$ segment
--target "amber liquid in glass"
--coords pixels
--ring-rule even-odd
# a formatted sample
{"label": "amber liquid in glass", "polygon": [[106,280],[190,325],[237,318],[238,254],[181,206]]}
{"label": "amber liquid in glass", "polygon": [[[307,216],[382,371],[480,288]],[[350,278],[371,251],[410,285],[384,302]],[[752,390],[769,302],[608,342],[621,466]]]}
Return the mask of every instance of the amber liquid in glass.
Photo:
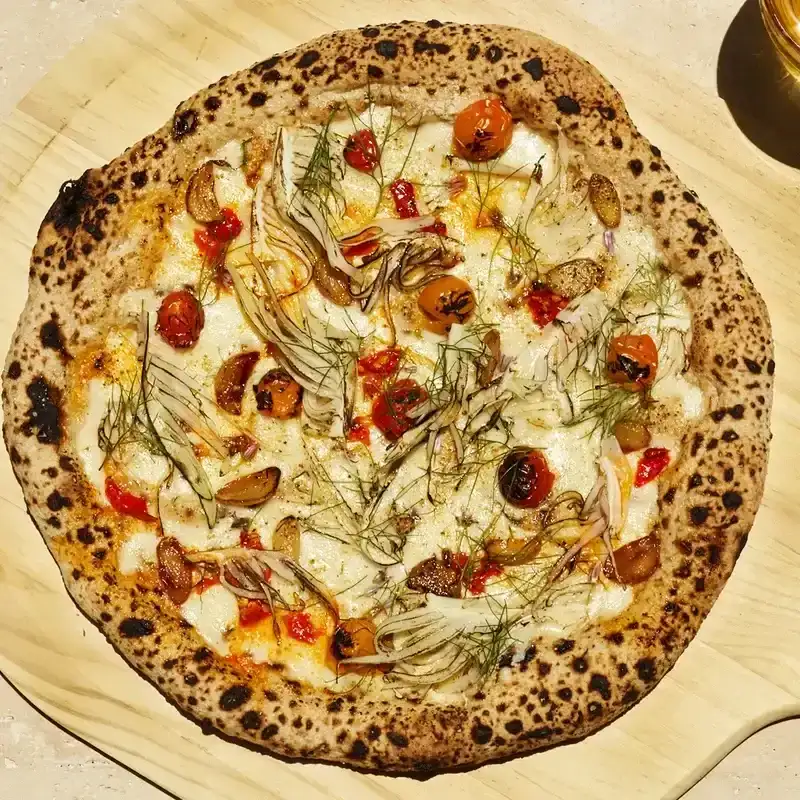
{"label": "amber liquid in glass", "polygon": [[768,33],[780,57],[787,69],[796,79],[800,80],[800,0],[760,0],[763,19]]}

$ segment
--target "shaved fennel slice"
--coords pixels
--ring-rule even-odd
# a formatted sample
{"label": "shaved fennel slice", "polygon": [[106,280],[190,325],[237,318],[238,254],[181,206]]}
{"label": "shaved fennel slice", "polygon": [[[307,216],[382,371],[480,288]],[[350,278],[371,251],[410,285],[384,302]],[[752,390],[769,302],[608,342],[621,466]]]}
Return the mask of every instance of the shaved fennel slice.
{"label": "shaved fennel slice", "polygon": [[260,337],[278,349],[277,361],[309,393],[303,402],[304,414],[316,425],[330,427],[337,418],[343,423],[351,414],[353,392],[355,385],[355,367],[359,341],[356,336],[338,330],[321,322],[306,310],[302,327],[293,321],[283,309],[262,264],[253,257],[252,261],[265,292],[264,298],[258,298],[247,285],[236,268],[229,267],[235,292],[246,317]]}

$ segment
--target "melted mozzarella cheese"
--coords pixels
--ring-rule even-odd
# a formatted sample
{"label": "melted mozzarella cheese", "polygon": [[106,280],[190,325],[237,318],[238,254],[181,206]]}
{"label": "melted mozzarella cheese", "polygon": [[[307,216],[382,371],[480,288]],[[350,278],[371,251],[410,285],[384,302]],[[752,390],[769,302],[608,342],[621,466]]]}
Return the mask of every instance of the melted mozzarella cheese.
{"label": "melted mozzarella cheese", "polygon": [[151,532],[139,532],[129,537],[123,544],[118,555],[118,568],[122,574],[133,574],[140,571],[156,562],[156,550],[159,538]]}
{"label": "melted mozzarella cheese", "polygon": [[239,613],[236,597],[222,585],[214,585],[199,594],[194,592],[181,607],[181,615],[215,651],[223,655],[229,655],[230,649],[225,635],[238,623]]}
{"label": "melted mozzarella cheese", "polygon": [[111,387],[101,379],[93,379],[89,384],[86,394],[86,409],[82,417],[74,423],[73,434],[73,441],[85,475],[98,491],[100,495],[104,498],[104,490],[103,486],[105,477],[103,469],[105,454],[98,441],[98,433],[112,395]]}

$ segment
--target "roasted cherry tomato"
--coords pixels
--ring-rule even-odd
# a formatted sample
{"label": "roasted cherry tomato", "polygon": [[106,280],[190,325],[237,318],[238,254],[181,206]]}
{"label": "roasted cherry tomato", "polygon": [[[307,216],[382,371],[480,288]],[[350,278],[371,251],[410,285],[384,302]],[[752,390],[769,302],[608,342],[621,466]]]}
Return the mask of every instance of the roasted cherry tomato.
{"label": "roasted cherry tomato", "polygon": [[379,150],[377,141],[372,131],[367,129],[363,129],[351,134],[348,138],[344,148],[344,159],[351,167],[362,172],[371,173],[379,163]]}
{"label": "roasted cherry tomato", "polygon": [[653,480],[657,477],[666,469],[670,462],[670,453],[667,448],[659,447],[647,448],[638,462],[634,483],[635,487],[641,487]]}
{"label": "roasted cherry tomato", "polygon": [[439,333],[447,333],[454,323],[463,324],[473,313],[476,305],[474,293],[467,282],[454,276],[445,276],[432,281],[423,288],[418,298],[418,304],[426,318],[429,328],[433,331]]}
{"label": "roasted cherry tomato", "polygon": [[260,550],[264,549],[263,545],[259,536],[254,530],[243,530],[240,534],[240,543],[241,547],[251,549]]}
{"label": "roasted cherry tomato", "polygon": [[425,226],[421,229],[424,232],[430,233],[434,233],[440,236],[447,236],[447,228],[446,224],[441,220],[437,218],[431,225]]}
{"label": "roasted cherry tomato", "polygon": [[500,565],[488,560],[485,560],[480,562],[476,570],[471,573],[468,587],[471,594],[481,594],[485,592],[487,583],[491,578],[499,576],[503,574],[503,570]]}
{"label": "roasted cherry tomato", "polygon": [[299,641],[310,644],[315,642],[319,637],[323,633],[314,627],[311,617],[306,612],[290,612],[284,616],[284,622],[287,633],[290,637]]}
{"label": "roasted cherry tomato", "polygon": [[426,389],[411,379],[404,379],[396,382],[388,388],[373,401],[372,410],[372,421],[389,441],[395,441],[414,426],[415,420],[407,414],[427,400],[428,395]]}
{"label": "roasted cherry tomato", "polygon": [[347,440],[353,442],[360,442],[368,446],[370,442],[369,418],[361,416],[356,416],[351,423],[347,435]]}
{"label": "roasted cherry tomato", "polygon": [[369,374],[374,374],[383,377],[388,377],[394,374],[397,370],[401,360],[402,354],[401,350],[392,347],[379,350],[362,357],[358,360],[358,374],[363,376]]}
{"label": "roasted cherry tomato", "polygon": [[610,380],[615,383],[630,391],[641,391],[651,385],[655,379],[658,362],[658,352],[654,341],[648,334],[642,335],[623,335],[615,337],[610,342],[607,359],[607,369]]}
{"label": "roasted cherry tomato", "polygon": [[203,328],[205,319],[203,307],[199,301],[191,292],[184,290],[179,290],[170,293],[162,301],[157,315],[156,330],[166,342],[176,349],[184,349],[192,347],[197,341]]}
{"label": "roasted cherry tomato", "polygon": [[551,323],[556,317],[569,303],[569,299],[557,294],[547,287],[530,289],[526,295],[526,303],[537,327],[542,328]]}
{"label": "roasted cherry tomato", "polygon": [[244,606],[240,607],[239,612],[239,621],[241,626],[246,627],[254,626],[262,621],[271,617],[271,613],[269,607],[265,602],[257,600],[248,600]]}
{"label": "roasted cherry tomato", "polygon": [[608,556],[603,565],[603,573],[610,579],[625,585],[634,585],[642,582],[651,576],[660,565],[660,539],[652,533],[644,537],[631,541],[614,551],[614,559]]}
{"label": "roasted cherry tomato", "polygon": [[227,244],[238,236],[242,230],[242,222],[230,207],[221,209],[222,219],[207,224],[195,231],[194,237],[195,243],[202,254],[211,261],[216,261],[224,251]]}
{"label": "roasted cherry tomato", "polygon": [[523,508],[534,508],[541,504],[551,491],[556,477],[550,469],[543,453],[535,448],[515,448],[504,458],[498,470],[498,480],[501,493],[508,502],[515,506]]}
{"label": "roasted cherry tomato", "polygon": [[499,98],[491,98],[477,101],[468,106],[457,115],[454,125],[454,143],[457,154],[470,161],[484,161],[497,157],[510,146],[513,130],[513,121],[511,115]]}
{"label": "roasted cherry tomato", "polygon": [[147,522],[155,522],[156,518],[149,513],[146,498],[132,494],[124,489],[115,481],[111,477],[107,477],[105,481],[105,494],[113,509],[122,514]]}
{"label": "roasted cherry tomato", "polygon": [[401,218],[411,218],[419,216],[419,211],[417,205],[414,185],[408,181],[403,179],[397,179],[390,185],[389,190],[394,202],[395,207],[398,214]]}
{"label": "roasted cherry tomato", "polygon": [[254,387],[257,408],[262,414],[280,419],[288,419],[299,414],[302,404],[303,388],[283,369],[274,369],[267,372]]}

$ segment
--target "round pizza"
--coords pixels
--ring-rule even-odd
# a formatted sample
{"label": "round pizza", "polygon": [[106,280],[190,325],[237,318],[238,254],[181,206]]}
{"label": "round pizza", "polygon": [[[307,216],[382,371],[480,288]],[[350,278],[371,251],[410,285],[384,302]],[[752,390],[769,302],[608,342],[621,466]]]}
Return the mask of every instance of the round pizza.
{"label": "round pizza", "polygon": [[5,440],[29,510],[61,570],[69,594],[134,668],[201,726],[282,754],[392,770],[429,770],[520,754],[587,735],[621,714],[655,686],[692,638],[730,574],[754,519],[764,483],[774,362],[768,317],[763,302],[705,208],[632,124],[617,93],[589,64],[552,42],[524,30],[432,22],[390,24],[334,33],[224,78],[179,106],[169,123],[110,163],[65,183],[41,225],[31,264],[29,296],[4,369]]}

